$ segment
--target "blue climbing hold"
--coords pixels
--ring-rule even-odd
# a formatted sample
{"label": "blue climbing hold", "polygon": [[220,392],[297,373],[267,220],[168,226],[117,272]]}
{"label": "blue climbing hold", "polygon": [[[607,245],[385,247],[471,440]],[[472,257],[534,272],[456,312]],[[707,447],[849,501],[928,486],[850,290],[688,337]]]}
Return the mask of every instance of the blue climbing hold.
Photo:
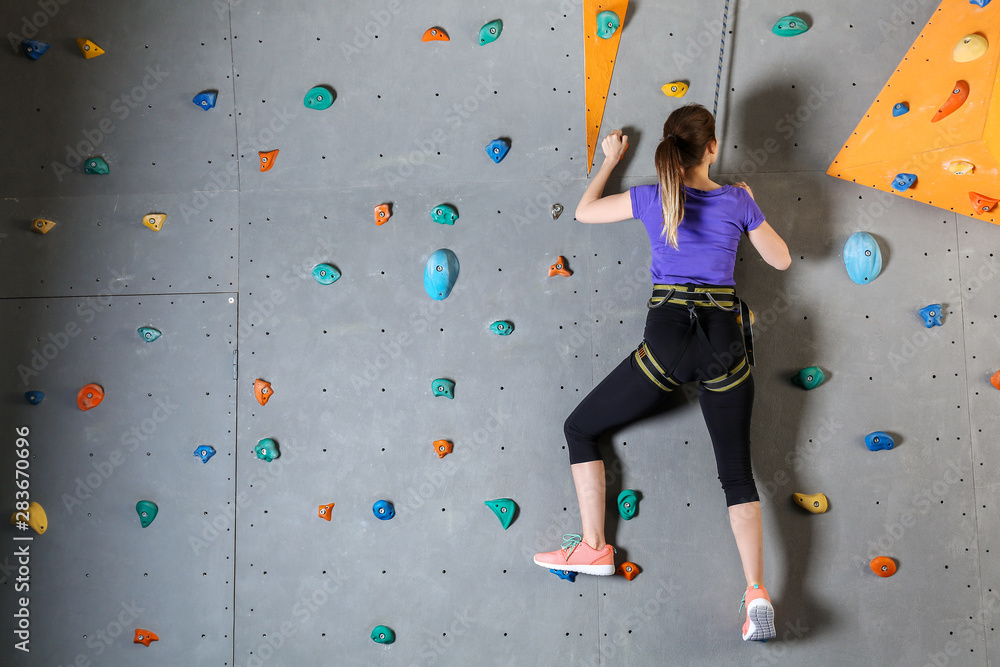
{"label": "blue climbing hold", "polygon": [[571,582],[575,582],[577,572],[565,570],[550,569],[549,572],[555,574],[561,579],[567,580]]}
{"label": "blue climbing hold", "polygon": [[388,520],[394,518],[394,508],[392,504],[385,500],[378,500],[373,506],[373,512],[376,517],[381,520]]}
{"label": "blue climbing hold", "polygon": [[33,390],[25,393],[25,397],[28,402],[32,405],[39,405],[44,398],[44,393],[40,391]]}
{"label": "blue climbing hold", "polygon": [[280,456],[280,454],[277,443],[272,438],[265,438],[260,440],[254,449],[256,455],[258,459],[270,462]]}
{"label": "blue climbing hold", "polygon": [[144,341],[149,342],[155,341],[161,336],[161,332],[155,328],[149,327],[140,327],[137,331]]}
{"label": "blue climbing hold", "polygon": [[514,327],[512,323],[507,321],[497,321],[491,324],[490,329],[494,334],[502,336],[507,336],[513,331]]}
{"label": "blue climbing hold", "polygon": [[217,92],[213,91],[205,91],[195,96],[192,101],[195,105],[204,110],[208,110],[213,108],[216,106],[217,96]]}
{"label": "blue climbing hold", "polygon": [[920,309],[919,314],[924,321],[926,327],[929,328],[942,325],[942,304],[932,304]]}
{"label": "blue climbing hold", "polygon": [[894,439],[888,433],[880,431],[876,431],[869,434],[865,437],[865,444],[870,451],[889,450],[894,447]]}
{"label": "blue climbing hold", "polygon": [[430,211],[430,215],[433,221],[439,224],[453,225],[458,220],[459,216],[455,207],[449,204],[443,203],[436,206]]}
{"label": "blue climbing hold", "polygon": [[908,189],[916,182],[917,178],[916,174],[906,173],[899,173],[891,183],[892,187],[898,191],[904,191]]}
{"label": "blue climbing hold", "polygon": [[991,0],[969,0],[971,4],[975,5],[981,8],[985,7],[989,4]]}
{"label": "blue climbing hold", "polygon": [[499,138],[490,142],[485,149],[487,153],[495,163],[500,163],[509,151],[510,147],[510,143],[507,139]]}
{"label": "blue climbing hold", "polygon": [[853,281],[858,284],[867,284],[875,279],[880,273],[882,266],[882,258],[880,249],[877,242],[872,235],[866,232],[856,232],[849,237],[845,246],[843,255],[848,274]]}
{"label": "blue climbing hold", "polygon": [[450,399],[454,399],[454,392],[455,384],[453,381],[442,378],[434,380],[432,384],[432,391],[435,397],[444,397]]}
{"label": "blue climbing hold", "polygon": [[432,254],[426,263],[424,275],[424,286],[427,293],[433,300],[443,300],[447,298],[452,290],[459,274],[459,263],[455,253],[448,249],[439,249]]}
{"label": "blue climbing hold", "polygon": [[50,45],[39,41],[28,39],[26,39],[21,42],[22,49],[26,56],[33,60],[37,60],[42,55],[50,48]]}
{"label": "blue climbing hold", "polygon": [[315,280],[321,284],[325,285],[329,285],[334,283],[341,277],[341,273],[336,268],[329,264],[322,263],[315,266],[312,272],[312,274]]}
{"label": "blue climbing hold", "polygon": [[893,106],[892,113],[893,117],[898,117],[903,115],[909,112],[909,108],[908,104],[904,102],[899,102],[901,103],[897,103]]}
{"label": "blue climbing hold", "polygon": [[216,453],[216,451],[212,446],[204,445],[199,447],[193,452],[194,456],[199,457],[203,463],[207,463]]}

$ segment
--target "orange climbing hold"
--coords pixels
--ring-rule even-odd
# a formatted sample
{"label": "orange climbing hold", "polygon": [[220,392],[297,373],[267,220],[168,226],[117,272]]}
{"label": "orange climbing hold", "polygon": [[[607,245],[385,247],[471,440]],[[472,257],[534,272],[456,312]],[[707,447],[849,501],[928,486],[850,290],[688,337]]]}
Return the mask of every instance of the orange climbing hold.
{"label": "orange climbing hold", "polygon": [[446,440],[438,440],[434,442],[434,449],[440,459],[453,452],[453,443]]}
{"label": "orange climbing hold", "polygon": [[256,399],[262,406],[266,404],[273,394],[273,391],[269,382],[259,378],[254,381],[254,390]]}
{"label": "orange climbing hold", "polygon": [[167,216],[164,214],[159,214],[151,213],[143,217],[143,225],[154,231],[159,232],[162,228]]}
{"label": "orange climbing hold", "polygon": [[84,57],[89,60],[104,54],[105,52],[102,48],[90,40],[84,38],[80,38],[75,41]]}
{"label": "orange climbing hold", "polygon": [[1000,371],[997,371],[991,378],[991,384],[1000,391]]}
{"label": "orange climbing hold", "polygon": [[79,390],[77,397],[77,404],[80,410],[84,411],[92,409],[101,403],[104,397],[104,390],[100,385],[91,383],[86,385]]}
{"label": "orange climbing hold", "polygon": [[270,151],[259,151],[260,163],[260,171],[263,172],[268,171],[272,168],[279,150],[277,149]]}
{"label": "orange climbing hold", "polygon": [[143,629],[135,629],[134,643],[140,643],[148,647],[152,641],[158,641],[159,637],[151,631]]}
{"label": "orange climbing hold", "polygon": [[441,27],[432,27],[425,31],[422,37],[422,41],[426,42],[431,41],[450,41],[450,39],[446,32]]}
{"label": "orange climbing hold", "polygon": [[630,581],[635,578],[640,571],[637,565],[632,562],[626,561],[618,566],[616,573],[623,575],[626,579]]}
{"label": "orange climbing hold", "polygon": [[871,570],[880,577],[891,577],[896,571],[896,564],[892,558],[881,556],[873,559],[870,564]]}
{"label": "orange climbing hold", "polygon": [[602,122],[616,58],[623,29],[619,26],[609,38],[600,37],[598,31],[598,14],[605,11],[615,12],[620,26],[624,26],[629,0],[583,0],[585,50],[585,90],[588,156],[587,173],[590,174]]}
{"label": "orange climbing hold", "polygon": [[390,205],[386,203],[378,205],[374,208],[374,213],[376,225],[381,225],[388,221],[391,216]]}
{"label": "orange climbing hold", "polygon": [[33,220],[31,224],[31,230],[37,233],[44,234],[48,233],[56,224],[54,221],[39,218]]}
{"label": "orange climbing hold", "polygon": [[560,276],[568,277],[572,275],[572,271],[568,267],[567,262],[564,256],[559,256],[557,262],[549,267],[549,277]]}
{"label": "orange climbing hold", "polygon": [[956,81],[956,83],[949,97],[931,120],[932,123],[938,122],[951,114],[962,106],[968,99],[970,92],[969,84],[963,80]]}
{"label": "orange climbing hold", "polygon": [[327,504],[318,506],[318,517],[327,521],[331,521],[332,510],[334,507],[335,503],[331,503]]}
{"label": "orange climbing hold", "polygon": [[1000,200],[993,198],[974,192],[970,192],[969,196],[976,213],[988,213],[995,207]]}

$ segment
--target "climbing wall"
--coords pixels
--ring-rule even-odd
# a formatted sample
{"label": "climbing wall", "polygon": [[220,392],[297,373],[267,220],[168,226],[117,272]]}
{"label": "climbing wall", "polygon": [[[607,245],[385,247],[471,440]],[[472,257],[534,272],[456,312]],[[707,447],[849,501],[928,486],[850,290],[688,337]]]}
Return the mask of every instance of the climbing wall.
{"label": "climbing wall", "polygon": [[[641,341],[649,284],[647,235],[638,223],[582,226],[571,215],[589,180],[584,2],[426,3],[376,2],[51,3],[15,0],[0,9],[11,47],[0,59],[8,94],[6,159],[0,167],[0,376],[8,389],[0,408],[11,446],[0,448],[1,509],[14,504],[17,428],[28,429],[31,498],[45,506],[49,525],[42,536],[8,527],[0,538],[2,664],[413,665],[831,664],[986,665],[995,662],[999,533],[995,521],[997,393],[988,380],[1000,366],[996,226],[823,174],[935,10],[935,2],[628,3],[599,135],[623,127],[631,146],[608,190],[653,181],[652,156],[668,113],[689,101],[718,109],[721,155],[716,181],[748,181],[771,224],[788,240],[794,263],[777,273],[744,246],[736,277],[757,321],[755,468],[764,510],[766,581],[776,608],[777,639],[765,644],[741,642],[736,611],[744,584],[696,395],[679,391],[660,413],[608,437],[609,538],[640,575],[563,580],[531,562],[580,527],[561,426],[578,401]],[[845,241],[856,230],[872,233],[884,253],[882,274],[869,285],[852,283],[841,258]],[[30,535],[30,655],[15,649],[19,549]],[[422,280],[427,259],[438,249],[452,250],[461,267],[447,299],[430,299]],[[826,493],[830,511],[813,516],[790,502],[791,493]],[[825,370],[826,382],[809,392],[790,384],[791,374],[814,364]],[[104,387],[103,403],[80,412],[76,392],[91,381]],[[783,38],[771,29],[785,13],[805,19],[809,31]],[[626,488],[638,492],[638,515],[621,521],[614,500]],[[484,501],[513,499],[514,519],[506,530]],[[879,429],[895,436],[893,450],[870,452],[863,437]],[[303,97],[316,86],[334,95],[329,109],[308,109]],[[899,572],[883,580],[868,568],[876,555],[893,558]],[[926,329],[916,311],[941,302],[943,326]],[[157,518],[144,529],[134,507],[140,499],[157,503]],[[52,45],[36,62],[19,51],[26,37]],[[458,220],[438,225],[429,213],[443,203],[455,207]],[[996,34],[996,8],[948,3],[993,18],[982,34]],[[330,264],[340,277],[330,285],[313,279],[318,264]],[[84,160],[104,157],[110,174],[84,174]],[[106,52],[86,60],[75,44],[83,36]],[[510,146],[498,164],[483,149],[498,138]],[[433,395],[439,377],[455,382],[453,399]],[[480,44],[481,27],[499,18],[499,37]],[[263,461],[254,450],[272,439],[280,456]],[[158,233],[141,224],[151,212],[168,216]],[[35,217],[57,223],[44,236],[28,230]],[[137,627],[160,637],[148,647],[133,641]],[[393,644],[372,642],[376,626],[391,628]],[[391,502],[395,516],[380,521],[372,506]],[[444,29],[450,40],[420,40],[428,28]],[[198,93],[213,93],[214,109],[191,104]],[[670,83],[688,87],[683,99],[663,94]],[[258,378],[274,392],[263,402],[254,393]],[[490,331],[498,320],[514,324],[508,337]],[[383,203],[392,216],[378,226],[373,209]],[[562,256],[572,276],[548,275]],[[161,337],[146,343],[137,328],[154,327]],[[39,406],[23,399],[29,389],[45,392]],[[440,458],[433,444],[443,439],[454,449]],[[264,172],[258,153],[278,150]]]}

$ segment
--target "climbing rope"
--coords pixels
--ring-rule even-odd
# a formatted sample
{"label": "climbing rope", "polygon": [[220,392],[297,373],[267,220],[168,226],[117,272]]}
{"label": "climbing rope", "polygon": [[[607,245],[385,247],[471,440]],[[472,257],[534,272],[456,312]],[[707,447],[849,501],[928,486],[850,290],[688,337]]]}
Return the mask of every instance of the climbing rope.
{"label": "climbing rope", "polygon": [[724,58],[726,38],[730,0],[726,0],[724,10],[719,60],[717,74],[717,78],[713,114],[717,118],[721,84],[721,79],[724,62]]}

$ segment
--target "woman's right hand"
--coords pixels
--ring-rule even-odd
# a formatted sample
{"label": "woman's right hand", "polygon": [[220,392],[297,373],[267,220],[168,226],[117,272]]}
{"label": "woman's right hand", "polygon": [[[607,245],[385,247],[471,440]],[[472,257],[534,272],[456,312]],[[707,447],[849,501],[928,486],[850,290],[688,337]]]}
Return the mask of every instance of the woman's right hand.
{"label": "woman's right hand", "polygon": [[615,164],[622,159],[628,147],[628,139],[627,135],[623,135],[622,130],[616,129],[606,136],[602,142],[602,149],[606,157],[606,161],[610,161]]}

